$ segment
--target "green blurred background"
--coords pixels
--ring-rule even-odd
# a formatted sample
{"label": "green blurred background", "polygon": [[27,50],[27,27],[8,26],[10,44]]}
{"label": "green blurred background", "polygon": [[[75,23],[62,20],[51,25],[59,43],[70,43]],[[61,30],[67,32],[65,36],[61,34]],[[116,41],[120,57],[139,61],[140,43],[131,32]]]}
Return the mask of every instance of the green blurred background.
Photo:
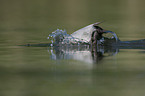
{"label": "green blurred background", "polygon": [[39,47],[35,48],[29,47],[20,47],[16,45],[23,44],[31,43],[50,42],[46,39],[50,33],[58,28],[62,29],[66,29],[69,34],[73,33],[76,30],[83,27],[95,22],[104,21],[100,26],[105,29],[110,30],[116,33],[121,40],[130,40],[145,39],[145,1],[143,0],[0,0],[0,96],[59,96],[103,96],[137,96],[137,95],[141,96],[145,95],[145,65],[144,56],[145,58],[144,50],[122,50],[115,56],[107,57],[102,60],[99,65],[90,64],[83,62],[75,60],[65,60],[55,61],[50,59],[50,54],[51,53],[47,52],[48,48],[43,48]]}
{"label": "green blurred background", "polygon": [[[68,33],[72,33],[72,32],[89,24],[96,22],[105,21],[100,26],[109,30],[116,32],[121,39],[142,38],[144,38],[142,34],[143,34],[145,30],[144,28],[145,10],[144,5],[145,1],[143,0],[58,0],[60,1],[52,0],[18,0],[0,0],[0,35],[2,40],[10,40],[9,42],[13,43],[16,42],[35,42],[35,40],[39,40],[36,42],[40,42],[41,39],[45,40],[49,33],[53,31],[58,28],[65,29],[66,29]],[[31,39],[34,38],[33,40]]]}

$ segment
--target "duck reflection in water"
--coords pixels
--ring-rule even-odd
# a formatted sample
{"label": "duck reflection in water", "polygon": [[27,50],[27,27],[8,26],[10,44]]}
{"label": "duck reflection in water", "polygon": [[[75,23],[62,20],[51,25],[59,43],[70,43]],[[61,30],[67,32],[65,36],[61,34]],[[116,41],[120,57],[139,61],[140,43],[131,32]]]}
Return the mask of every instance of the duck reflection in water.
{"label": "duck reflection in water", "polygon": [[98,46],[92,48],[96,48],[94,49],[90,48],[89,45],[81,45],[79,46],[68,46],[54,47],[49,50],[49,51],[51,54],[51,59],[55,60],[70,59],[82,61],[88,63],[100,63],[98,62],[104,59],[102,58],[105,58],[109,56],[112,56],[118,53],[118,49],[110,48],[112,47]]}

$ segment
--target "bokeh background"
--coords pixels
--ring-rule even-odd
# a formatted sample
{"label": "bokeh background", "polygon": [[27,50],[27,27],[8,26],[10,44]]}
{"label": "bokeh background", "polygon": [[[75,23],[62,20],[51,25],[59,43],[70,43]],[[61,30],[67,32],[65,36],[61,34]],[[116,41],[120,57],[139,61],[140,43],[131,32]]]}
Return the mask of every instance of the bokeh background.
{"label": "bokeh background", "polygon": [[46,39],[50,33],[58,28],[61,29],[66,29],[69,34],[83,27],[96,22],[105,21],[99,25],[105,29],[110,30],[116,33],[121,40],[130,40],[145,39],[145,0],[0,0],[0,96],[59,96],[97,96],[95,95],[104,96],[137,96],[137,95],[141,96],[145,95],[145,71],[144,50],[121,50],[117,56],[113,57],[108,57],[101,61],[101,64],[95,65],[73,60],[65,60],[57,61],[51,60],[49,52],[47,52],[48,48],[40,48],[22,47],[16,46],[22,44],[33,43],[50,42]]}
{"label": "bokeh background", "polygon": [[[144,28],[145,22],[144,24],[145,15],[144,0],[58,0],[60,1],[52,0],[1,0],[0,3],[0,35],[2,40],[7,40],[12,43],[17,42],[40,42],[40,40],[44,41],[48,35],[50,33],[58,28],[62,29],[66,29],[68,33],[71,33],[78,29],[95,22],[99,22],[104,21],[100,26],[107,29],[117,33],[120,38],[122,39],[143,38],[144,38],[142,34],[143,34],[145,30]],[[39,41],[34,41],[37,40]]]}

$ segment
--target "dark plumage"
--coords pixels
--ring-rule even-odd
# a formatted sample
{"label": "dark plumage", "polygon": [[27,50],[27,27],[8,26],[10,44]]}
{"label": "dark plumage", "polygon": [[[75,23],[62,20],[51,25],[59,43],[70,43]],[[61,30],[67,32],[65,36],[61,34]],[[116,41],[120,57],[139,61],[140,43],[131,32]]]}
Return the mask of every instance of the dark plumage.
{"label": "dark plumage", "polygon": [[100,27],[95,24],[93,25],[95,29],[92,33],[91,40],[91,44],[93,45],[97,45],[97,40],[98,40],[102,39],[102,35],[104,32],[104,30]]}

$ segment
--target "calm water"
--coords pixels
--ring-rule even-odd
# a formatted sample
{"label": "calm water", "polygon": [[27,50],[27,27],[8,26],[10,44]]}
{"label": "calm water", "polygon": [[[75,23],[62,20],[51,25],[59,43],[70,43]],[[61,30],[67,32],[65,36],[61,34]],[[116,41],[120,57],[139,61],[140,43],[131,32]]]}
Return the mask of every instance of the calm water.
{"label": "calm water", "polygon": [[108,52],[103,52],[103,50],[100,50],[103,54],[103,56],[98,54],[99,55],[96,59],[97,54],[91,53],[87,46],[79,48],[78,47],[74,48],[55,50],[54,48],[40,47],[22,47],[16,45],[31,43],[50,42],[47,38],[50,33],[58,28],[62,29],[66,29],[69,34],[70,34],[78,29],[95,22],[100,21],[106,21],[99,26],[112,31],[116,33],[121,40],[136,40],[145,38],[145,28],[144,30],[145,22],[145,9],[144,5],[145,1],[141,0],[72,0],[40,0],[0,0],[0,96],[98,96],[141,96],[145,95],[145,49],[120,49],[108,50]]}

